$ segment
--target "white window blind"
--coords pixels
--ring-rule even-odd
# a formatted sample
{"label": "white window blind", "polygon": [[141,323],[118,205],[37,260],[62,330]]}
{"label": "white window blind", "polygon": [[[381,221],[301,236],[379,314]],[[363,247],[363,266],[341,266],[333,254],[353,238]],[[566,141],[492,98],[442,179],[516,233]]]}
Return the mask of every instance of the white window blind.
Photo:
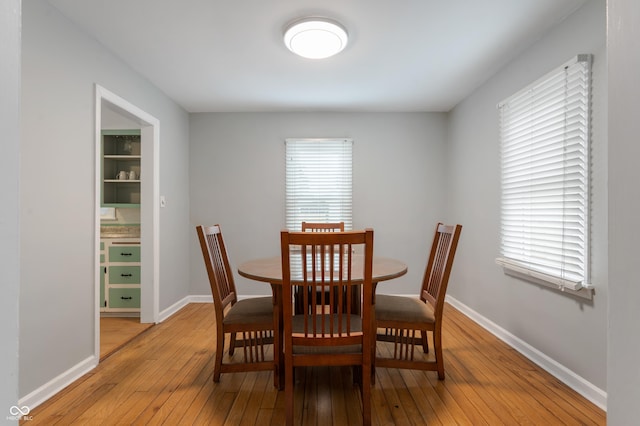
{"label": "white window blind", "polygon": [[506,269],[564,289],[575,290],[589,287],[589,144],[590,122],[590,54],[578,56],[499,104],[501,152],[501,257],[495,261]]}
{"label": "white window blind", "polygon": [[291,230],[301,231],[301,221],[314,222],[344,222],[346,231],[352,229],[352,161],[353,141],[349,139],[285,139],[286,171],[285,197],[286,203],[286,227]]}

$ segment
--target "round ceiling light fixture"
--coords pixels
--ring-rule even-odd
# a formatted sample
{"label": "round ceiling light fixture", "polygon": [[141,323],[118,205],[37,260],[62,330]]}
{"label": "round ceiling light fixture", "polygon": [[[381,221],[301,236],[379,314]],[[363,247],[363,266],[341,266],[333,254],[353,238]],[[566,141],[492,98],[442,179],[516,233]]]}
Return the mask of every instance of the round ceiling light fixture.
{"label": "round ceiling light fixture", "polygon": [[343,50],[346,46],[348,39],[348,35],[346,30],[342,25],[337,22],[327,18],[315,17],[309,17],[294,21],[285,28],[284,37],[284,42],[288,49],[302,57],[313,59],[320,59],[327,58],[336,54]]}

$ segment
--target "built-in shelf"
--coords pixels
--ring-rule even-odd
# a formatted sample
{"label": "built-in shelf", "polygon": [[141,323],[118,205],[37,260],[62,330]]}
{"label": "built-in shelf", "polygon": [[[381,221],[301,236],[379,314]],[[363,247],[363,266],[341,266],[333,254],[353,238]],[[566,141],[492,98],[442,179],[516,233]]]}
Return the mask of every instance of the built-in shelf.
{"label": "built-in shelf", "polygon": [[[140,200],[141,147],[140,130],[134,130],[103,130],[102,135],[102,207],[140,207]],[[127,176],[132,172],[136,179],[120,179],[116,177],[123,171]]]}

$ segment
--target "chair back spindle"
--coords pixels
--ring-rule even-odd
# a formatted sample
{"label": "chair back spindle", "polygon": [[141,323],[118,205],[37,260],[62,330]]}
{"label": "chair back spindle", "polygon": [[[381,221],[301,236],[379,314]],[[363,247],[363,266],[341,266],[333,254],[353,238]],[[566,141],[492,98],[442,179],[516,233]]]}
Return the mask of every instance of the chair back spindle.
{"label": "chair back spindle", "polygon": [[461,226],[445,225],[440,223],[437,227],[432,244],[432,249],[430,254],[423,281],[420,296],[421,300],[429,302],[435,309],[436,313],[441,313],[444,305],[444,301],[455,253],[456,252]]}
{"label": "chair back spindle", "polygon": [[233,275],[229,272],[231,271],[226,250],[219,225],[215,225],[208,227],[203,227],[202,231],[201,240],[205,263],[206,268],[212,293],[217,317],[219,313],[222,320],[222,315],[227,306],[237,303],[237,295]]}

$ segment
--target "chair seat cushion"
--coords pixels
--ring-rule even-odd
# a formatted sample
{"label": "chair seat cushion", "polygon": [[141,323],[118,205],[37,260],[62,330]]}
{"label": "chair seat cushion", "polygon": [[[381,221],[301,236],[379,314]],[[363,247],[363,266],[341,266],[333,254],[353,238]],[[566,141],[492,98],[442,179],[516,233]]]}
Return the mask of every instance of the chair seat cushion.
{"label": "chair seat cushion", "polygon": [[223,320],[223,324],[237,324],[256,323],[273,322],[273,303],[271,297],[257,297],[240,300],[230,308]]}
{"label": "chair seat cushion", "polygon": [[429,304],[424,302],[417,298],[401,296],[387,295],[381,294],[376,296],[375,309],[376,321],[398,321],[412,323],[435,323],[434,308]]}

